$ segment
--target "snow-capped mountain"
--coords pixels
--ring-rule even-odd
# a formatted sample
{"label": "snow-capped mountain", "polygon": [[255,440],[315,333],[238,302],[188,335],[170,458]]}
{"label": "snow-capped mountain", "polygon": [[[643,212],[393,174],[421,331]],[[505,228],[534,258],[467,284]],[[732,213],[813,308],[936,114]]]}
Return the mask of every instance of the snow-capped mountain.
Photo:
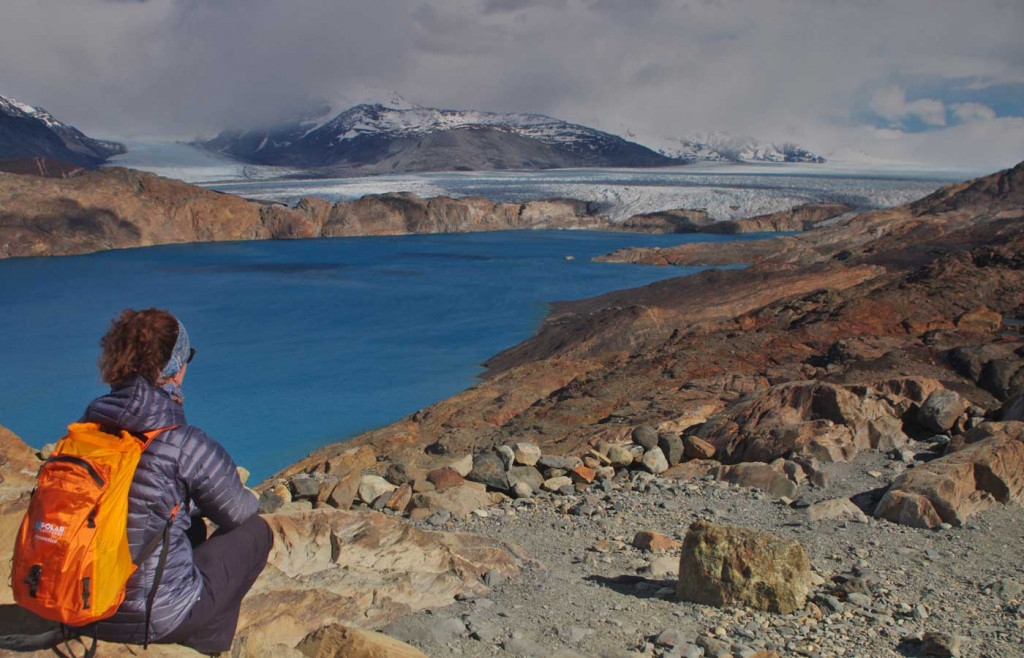
{"label": "snow-capped mountain", "polygon": [[75,128],[58,120],[44,108],[32,106],[9,97],[0,96],[0,158],[47,157],[87,166],[100,164],[110,157],[126,151],[120,143],[90,138]]}
{"label": "snow-capped mountain", "polygon": [[360,103],[336,114],[329,103],[293,121],[262,130],[225,131],[199,145],[249,163],[352,170],[368,173],[399,171],[523,169],[608,166],[667,166],[683,162],[614,135],[539,114],[520,114],[414,107],[395,93],[384,100]]}
{"label": "snow-capped mountain", "polygon": [[719,132],[698,133],[685,137],[670,138],[659,143],[656,150],[670,157],[692,160],[740,162],[779,162],[824,163],[826,159],[796,144],[790,143],[775,144],[748,137],[738,137]]}

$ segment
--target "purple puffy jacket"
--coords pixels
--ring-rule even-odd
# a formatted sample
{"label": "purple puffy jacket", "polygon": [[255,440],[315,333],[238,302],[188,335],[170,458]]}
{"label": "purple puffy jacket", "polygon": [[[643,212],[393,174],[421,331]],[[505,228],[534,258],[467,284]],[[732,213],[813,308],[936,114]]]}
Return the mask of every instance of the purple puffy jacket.
{"label": "purple puffy jacket", "polygon": [[[191,524],[189,508],[196,508],[220,527],[231,528],[238,526],[257,512],[258,500],[242,486],[234,463],[224,448],[198,428],[187,425],[183,409],[167,392],[139,376],[91,402],[81,420],[138,433],[171,426],[178,426],[158,435],[142,453],[129,493],[128,538],[132,554],[137,555],[149,540],[161,533],[175,506],[182,504],[171,531],[168,557],[152,610],[149,639],[156,643],[183,622],[200,595],[203,580],[193,561],[192,548],[186,533]],[[160,552],[158,548],[128,580],[124,601],[113,616],[95,624],[96,636],[103,640],[139,644],[144,641],[146,599],[152,585]],[[91,635],[93,627],[84,631]]]}

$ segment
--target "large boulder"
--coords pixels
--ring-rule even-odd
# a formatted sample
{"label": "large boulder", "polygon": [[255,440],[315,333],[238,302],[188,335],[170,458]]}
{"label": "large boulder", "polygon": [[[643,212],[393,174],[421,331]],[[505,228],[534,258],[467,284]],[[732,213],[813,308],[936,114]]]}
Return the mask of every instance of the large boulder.
{"label": "large boulder", "polygon": [[738,604],[762,610],[786,614],[803,607],[811,584],[811,569],[806,553],[798,542],[769,534],[697,521],[691,525],[683,542],[677,591],[678,599],[720,607]]}
{"label": "large boulder", "polygon": [[906,472],[895,480],[876,507],[874,515],[897,523],[923,528],[933,528],[944,522],[960,526],[974,513],[998,503],[1018,502],[1024,499],[1024,422],[1009,421],[1000,423],[985,423],[956,439],[951,445],[953,452]]}

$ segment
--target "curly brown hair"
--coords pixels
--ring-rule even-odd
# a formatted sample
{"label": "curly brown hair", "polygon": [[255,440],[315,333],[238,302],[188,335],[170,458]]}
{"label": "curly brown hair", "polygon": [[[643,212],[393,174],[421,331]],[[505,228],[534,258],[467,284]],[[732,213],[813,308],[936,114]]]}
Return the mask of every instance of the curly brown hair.
{"label": "curly brown hair", "polygon": [[178,336],[178,322],[172,314],[162,309],[149,308],[139,311],[125,309],[117,319],[112,321],[112,326],[99,342],[102,350],[99,364],[102,380],[113,387],[124,382],[135,375],[140,375],[153,384],[157,384],[163,369],[171,357]]}

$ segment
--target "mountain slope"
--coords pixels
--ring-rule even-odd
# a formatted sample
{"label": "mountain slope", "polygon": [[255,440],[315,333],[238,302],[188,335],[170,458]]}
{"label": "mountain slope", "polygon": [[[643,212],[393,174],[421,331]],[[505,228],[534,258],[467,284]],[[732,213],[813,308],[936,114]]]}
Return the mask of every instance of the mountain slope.
{"label": "mountain slope", "polygon": [[761,141],[750,137],[738,137],[719,132],[699,133],[685,137],[671,138],[660,144],[658,150],[669,157],[694,160],[736,162],[777,162],[800,163],[824,163],[826,159],[796,144],[790,143],[779,144]]}
{"label": "mountain slope", "polygon": [[52,158],[86,166],[96,166],[112,156],[124,152],[124,148],[120,143],[90,138],[77,129],[58,120],[43,108],[31,106],[11,98],[0,96],[0,159],[33,157]]}
{"label": "mountain slope", "polygon": [[684,164],[683,160],[668,157],[620,137],[539,114],[503,114],[477,111],[422,108],[391,102],[358,104],[325,121],[323,116],[309,116],[265,130],[227,131],[198,145],[249,163],[376,173],[398,171],[477,170],[616,166],[639,167]]}

